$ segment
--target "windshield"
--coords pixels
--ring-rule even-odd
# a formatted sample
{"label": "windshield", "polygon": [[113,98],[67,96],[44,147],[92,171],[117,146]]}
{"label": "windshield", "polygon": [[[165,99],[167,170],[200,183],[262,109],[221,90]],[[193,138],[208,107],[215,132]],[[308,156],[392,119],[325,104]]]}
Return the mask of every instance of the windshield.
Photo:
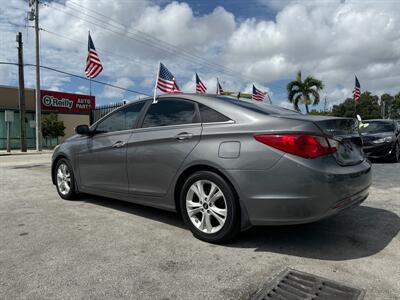
{"label": "windshield", "polygon": [[393,122],[385,121],[368,121],[368,120],[363,122],[364,126],[360,128],[361,133],[374,133],[389,132],[393,132],[394,130],[394,126]]}

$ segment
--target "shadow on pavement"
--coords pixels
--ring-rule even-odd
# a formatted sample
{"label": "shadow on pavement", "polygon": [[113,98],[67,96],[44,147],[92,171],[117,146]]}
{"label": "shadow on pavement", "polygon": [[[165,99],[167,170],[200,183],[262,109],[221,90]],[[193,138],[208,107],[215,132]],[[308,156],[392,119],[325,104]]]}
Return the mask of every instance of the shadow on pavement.
{"label": "shadow on pavement", "polygon": [[180,217],[176,213],[142,205],[114,199],[89,195],[85,195],[87,196],[83,196],[81,200],[91,204],[99,205],[131,214],[161,222],[177,227],[187,229]]}
{"label": "shadow on pavement", "polygon": [[360,258],[369,256],[379,252],[385,248],[398,233],[400,229],[400,220],[399,216],[392,212],[382,209],[365,206],[360,206],[349,210],[345,211],[331,218],[318,222],[309,224],[285,226],[279,226],[275,227],[271,226],[255,227],[243,233],[240,238],[229,246],[233,247],[248,248],[255,248],[255,251],[264,251],[315,259],[339,261]]}
{"label": "shadow on pavement", "polygon": [[[229,247],[254,249],[254,251],[263,251],[301,257],[335,261],[354,259],[370,256],[383,250],[400,231],[400,217],[394,213],[387,210],[365,206],[360,206],[341,213],[328,219],[310,224],[283,226],[262,226],[254,227],[244,232],[234,241],[223,246]],[[131,203],[106,198],[89,196],[82,200],[90,203],[107,207],[168,224],[181,228],[187,229],[180,217],[175,213]]]}

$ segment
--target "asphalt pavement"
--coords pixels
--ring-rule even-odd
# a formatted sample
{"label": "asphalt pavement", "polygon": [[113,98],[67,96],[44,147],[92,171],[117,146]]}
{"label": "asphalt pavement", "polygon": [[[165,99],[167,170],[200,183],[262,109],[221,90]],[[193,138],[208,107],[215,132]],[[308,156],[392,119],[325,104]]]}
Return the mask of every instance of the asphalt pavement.
{"label": "asphalt pavement", "polygon": [[13,155],[0,157],[0,299],[234,299],[249,299],[267,280],[287,267],[325,277],[366,291],[365,299],[400,299],[400,164],[390,164],[378,163],[373,165],[373,182],[368,199],[360,206],[323,221],[299,226],[257,227],[244,232],[236,241],[225,245],[213,245],[195,239],[179,218],[173,213],[110,199],[88,196],[78,201],[65,201],[59,197],[50,179],[50,153],[38,155]]}

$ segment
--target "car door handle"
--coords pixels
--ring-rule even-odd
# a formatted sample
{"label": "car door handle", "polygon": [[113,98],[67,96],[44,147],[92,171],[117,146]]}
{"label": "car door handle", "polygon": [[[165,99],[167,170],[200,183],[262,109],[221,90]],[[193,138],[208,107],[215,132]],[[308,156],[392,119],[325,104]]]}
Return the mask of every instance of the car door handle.
{"label": "car door handle", "polygon": [[192,133],[182,132],[183,133],[179,133],[176,137],[176,139],[181,140],[189,139],[193,137],[193,134]]}
{"label": "car door handle", "polygon": [[114,148],[120,148],[124,146],[125,146],[125,142],[119,141],[115,142],[112,146]]}

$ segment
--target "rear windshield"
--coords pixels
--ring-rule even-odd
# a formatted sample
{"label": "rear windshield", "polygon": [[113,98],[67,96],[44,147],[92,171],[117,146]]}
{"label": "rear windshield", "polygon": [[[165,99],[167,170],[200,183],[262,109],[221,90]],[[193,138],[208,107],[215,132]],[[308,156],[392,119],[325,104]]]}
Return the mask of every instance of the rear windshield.
{"label": "rear windshield", "polygon": [[394,124],[393,122],[383,121],[371,121],[365,120],[367,121],[363,121],[363,125],[360,129],[361,132],[364,133],[374,133],[389,132],[393,132],[394,130]]}
{"label": "rear windshield", "polygon": [[218,97],[218,98],[231,103],[249,110],[268,115],[285,114],[285,115],[290,114],[298,115],[300,113],[296,111],[284,108],[279,106],[263,103],[250,102],[243,100],[238,100],[233,98],[225,97]]}

